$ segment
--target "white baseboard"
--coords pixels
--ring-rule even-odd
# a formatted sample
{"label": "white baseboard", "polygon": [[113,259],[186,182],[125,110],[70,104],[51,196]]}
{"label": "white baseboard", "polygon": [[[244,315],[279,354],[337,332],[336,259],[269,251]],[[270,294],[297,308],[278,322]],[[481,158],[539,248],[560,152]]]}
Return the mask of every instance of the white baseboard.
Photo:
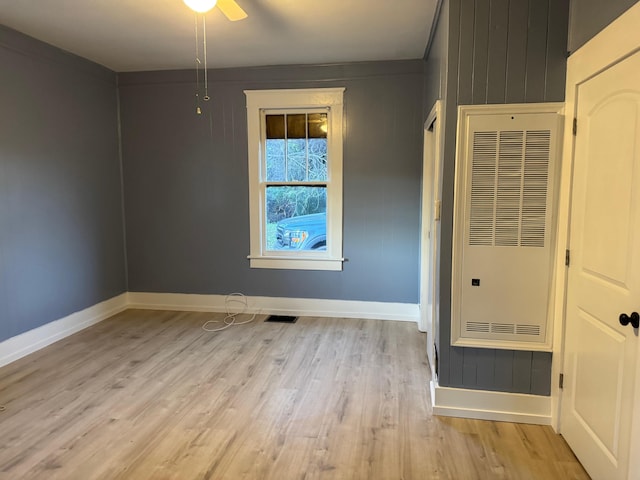
{"label": "white baseboard", "polygon": [[108,318],[126,309],[128,301],[126,292],[83,310],[10,338],[0,343],[0,367],[8,364],[45,347],[59,340]]}
{"label": "white baseboard", "polygon": [[[415,304],[317,299],[286,298],[276,297],[255,297],[247,296],[246,299],[248,307],[246,313],[306,316],[371,319],[419,322],[419,306]],[[222,295],[204,295],[130,292],[128,308],[188,311],[226,312],[225,300],[228,296]],[[231,306],[239,306],[234,301]]]}
{"label": "white baseboard", "polygon": [[468,418],[475,419],[546,425],[551,425],[551,397],[480,390],[440,387],[436,382],[432,381],[430,387],[431,397],[434,415]]}
{"label": "white baseboard", "polygon": [[[92,325],[129,308],[166,310],[227,312],[226,295],[165,294],[128,292],[118,296],[16,336],[0,342],[0,367],[8,364]],[[243,310],[248,313],[351,318],[378,319],[417,322],[419,317],[418,304],[410,304],[312,299],[302,299],[267,297],[246,297],[248,308],[244,309],[237,301],[229,303],[229,309]]]}

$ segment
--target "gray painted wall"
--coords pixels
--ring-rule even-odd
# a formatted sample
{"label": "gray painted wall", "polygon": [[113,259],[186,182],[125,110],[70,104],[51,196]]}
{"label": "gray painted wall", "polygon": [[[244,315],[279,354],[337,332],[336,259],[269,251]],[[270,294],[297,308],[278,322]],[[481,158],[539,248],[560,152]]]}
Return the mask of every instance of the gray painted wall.
{"label": "gray painted wall", "polygon": [[447,56],[446,68],[440,68],[438,75],[429,74],[424,99],[432,102],[435,92],[440,92],[445,104],[445,124],[441,252],[439,348],[439,381],[442,386],[495,390],[546,395],[550,393],[551,353],[451,347],[451,267],[455,146],[457,106],[463,104],[513,103],[563,101],[566,69],[566,50],[569,1],[565,0],[447,0],[443,6],[442,18],[448,18],[448,29],[443,28],[442,39],[437,34],[426,60],[427,68],[443,65],[442,57]]}
{"label": "gray painted wall", "polygon": [[446,93],[446,82],[447,78],[446,74],[448,63],[449,8],[449,0],[440,0],[440,8],[437,13],[439,14],[434,21],[433,30],[430,41],[424,55],[424,113],[425,121],[433,106],[438,99],[445,99]]}
{"label": "gray painted wall", "polygon": [[115,74],[99,66],[0,26],[0,341],[60,318],[126,291],[117,128],[117,95]]}
{"label": "gray painted wall", "polygon": [[637,0],[571,0],[571,4],[569,34],[568,51],[573,52],[583,45],[605,27],[637,2]]}
{"label": "gray painted wall", "polygon": [[[420,178],[422,151],[423,66],[421,60],[402,62],[386,62],[320,66],[268,67],[211,71],[209,78],[212,101],[202,116],[195,115],[193,71],[119,74],[122,123],[129,291],[222,294],[238,291],[250,295],[418,303]],[[322,272],[250,269],[246,258],[249,252],[249,223],[245,89],[320,87],[345,86],[346,135],[344,145],[344,256],[348,258],[342,272]]]}

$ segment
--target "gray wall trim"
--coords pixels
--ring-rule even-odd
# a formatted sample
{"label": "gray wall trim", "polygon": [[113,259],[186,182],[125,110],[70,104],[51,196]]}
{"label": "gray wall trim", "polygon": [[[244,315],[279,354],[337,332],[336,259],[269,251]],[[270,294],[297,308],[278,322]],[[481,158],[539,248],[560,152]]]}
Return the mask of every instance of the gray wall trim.
{"label": "gray wall trim", "polygon": [[437,28],[439,23],[444,0],[437,0],[434,17],[430,30],[429,36],[423,57],[425,61],[429,56],[430,51],[432,47]]}
{"label": "gray wall trim", "polygon": [[[424,86],[423,91],[424,103],[423,116],[425,120],[436,100],[445,100],[446,96],[446,76],[443,72],[448,71],[449,19],[449,0],[442,0],[437,18],[435,22],[436,27],[429,50],[430,54],[424,59]],[[443,112],[443,117],[440,121],[444,120],[445,112]]]}
{"label": "gray wall trim", "polygon": [[22,54],[30,58],[37,59],[44,62],[51,62],[57,64],[62,68],[75,70],[114,85],[116,81],[115,72],[103,66],[51,45],[0,24],[0,47]]}
{"label": "gray wall trim", "polygon": [[[208,69],[209,80],[214,83],[278,83],[292,81],[291,72],[295,72],[295,82],[300,83],[336,82],[348,78],[353,80],[360,79],[370,79],[376,77],[394,77],[398,75],[413,75],[422,73],[422,59],[393,61],[345,63],[262,67],[231,68],[223,69]],[[144,84],[170,84],[193,83],[195,73],[191,70],[171,70],[158,72],[126,72],[118,74],[120,87]]]}
{"label": "gray wall trim", "polygon": [[[122,133],[121,110],[120,90],[118,85],[118,89],[116,93],[117,111],[117,125],[118,147],[118,155],[120,179],[120,191],[121,213],[122,235],[123,252],[124,280],[125,290],[129,292],[127,248],[126,247],[127,241],[126,224],[125,220],[126,216],[126,210],[124,188],[124,170],[122,144]],[[117,78],[115,82],[119,82]]]}

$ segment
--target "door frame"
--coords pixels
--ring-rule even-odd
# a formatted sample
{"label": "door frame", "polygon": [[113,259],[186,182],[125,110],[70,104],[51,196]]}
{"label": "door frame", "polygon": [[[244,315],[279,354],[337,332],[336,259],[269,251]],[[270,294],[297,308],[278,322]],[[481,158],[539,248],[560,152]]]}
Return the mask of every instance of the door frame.
{"label": "door frame", "polygon": [[[565,255],[570,243],[571,202],[575,143],[573,133],[573,121],[577,114],[577,101],[576,97],[578,86],[609,67],[640,50],[640,31],[637,27],[640,23],[640,1],[569,57],[567,65],[566,95],[565,102],[565,122],[563,148],[563,162],[560,179],[560,192],[558,208],[558,223],[555,282],[554,331],[552,370],[552,428],[561,434],[560,413],[562,406],[562,390],[559,385],[560,374],[563,372],[564,356],[568,272],[565,263]],[[633,421],[632,444],[640,443],[640,415],[636,414]],[[636,398],[640,398],[640,367],[636,368]],[[630,472],[634,466],[640,470],[640,458],[632,456],[630,464]],[[636,363],[640,366],[640,354]]]}
{"label": "door frame", "polygon": [[[439,313],[439,300],[436,295],[439,269],[438,267],[439,243],[433,235],[429,239],[429,232],[433,232],[432,225],[439,220],[437,203],[442,201],[442,171],[443,167],[442,146],[443,141],[442,120],[442,100],[436,100],[424,124],[423,167],[422,183],[421,216],[420,270],[420,304],[419,329],[427,334],[427,351],[430,365],[435,379],[435,361],[434,342]],[[429,308],[428,297],[431,293],[431,303]]]}

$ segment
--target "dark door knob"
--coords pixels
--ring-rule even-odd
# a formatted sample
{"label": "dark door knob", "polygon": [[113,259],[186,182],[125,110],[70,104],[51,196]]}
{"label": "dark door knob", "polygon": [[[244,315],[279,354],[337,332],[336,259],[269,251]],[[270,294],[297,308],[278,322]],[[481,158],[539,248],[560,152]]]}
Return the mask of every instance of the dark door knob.
{"label": "dark door knob", "polygon": [[633,312],[630,316],[624,313],[620,315],[619,320],[621,325],[625,326],[629,324],[630,323],[631,324],[633,328],[638,329],[640,326],[640,314],[637,313],[639,312]]}

